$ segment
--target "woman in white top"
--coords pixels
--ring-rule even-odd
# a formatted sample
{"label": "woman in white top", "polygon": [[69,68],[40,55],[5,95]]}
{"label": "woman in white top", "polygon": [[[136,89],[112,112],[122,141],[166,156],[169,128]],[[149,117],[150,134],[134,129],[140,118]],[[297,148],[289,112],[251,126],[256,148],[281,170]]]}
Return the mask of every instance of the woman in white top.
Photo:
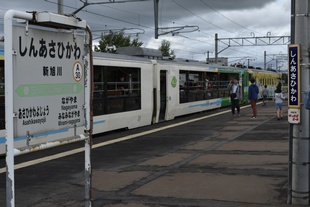
{"label": "woman in white top", "polygon": [[275,103],[277,114],[277,118],[278,120],[283,119],[282,109],[283,105],[283,101],[285,98],[282,93],[281,91],[277,90],[275,90]]}

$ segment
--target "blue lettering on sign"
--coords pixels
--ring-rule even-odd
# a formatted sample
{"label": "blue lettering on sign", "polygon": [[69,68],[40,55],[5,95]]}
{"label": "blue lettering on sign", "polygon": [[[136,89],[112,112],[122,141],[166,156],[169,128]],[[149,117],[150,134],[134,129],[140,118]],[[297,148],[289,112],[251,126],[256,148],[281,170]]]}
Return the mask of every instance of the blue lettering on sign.
{"label": "blue lettering on sign", "polygon": [[289,70],[288,85],[289,89],[288,100],[288,107],[295,108],[299,108],[300,106],[299,90],[300,82],[299,78],[300,80],[299,52],[299,45],[290,45],[289,48]]}

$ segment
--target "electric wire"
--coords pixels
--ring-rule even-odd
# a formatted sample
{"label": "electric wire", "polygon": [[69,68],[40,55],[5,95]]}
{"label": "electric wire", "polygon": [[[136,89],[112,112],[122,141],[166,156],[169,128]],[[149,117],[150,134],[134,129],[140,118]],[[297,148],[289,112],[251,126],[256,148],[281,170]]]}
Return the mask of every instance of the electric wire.
{"label": "electric wire", "polygon": [[208,4],[202,0],[200,0],[202,3],[210,9],[212,10],[224,18],[233,23],[239,26],[240,27],[252,32],[259,33],[259,32],[252,30],[236,22],[222,14]]}
{"label": "electric wire", "polygon": [[[90,10],[84,9],[83,8],[82,12],[97,16],[103,17],[109,19],[128,24],[133,25],[144,28],[148,30],[154,31],[154,28],[151,27],[147,25],[142,25],[140,22],[136,23],[131,21],[105,15],[100,13],[92,12]],[[174,3],[178,5],[182,8],[187,11],[194,16],[205,22],[214,26],[222,30],[232,33],[232,32],[224,28],[220,27],[217,25],[213,24],[190,10],[186,8],[175,0],[173,0]],[[187,48],[185,49],[177,49],[186,52],[194,52],[198,51],[198,52],[202,53],[205,51],[188,45],[180,44],[180,41],[170,41],[174,44],[183,47]],[[211,6],[202,0],[199,1],[203,3],[203,4],[224,18],[238,26],[248,30],[253,31],[230,19],[216,10]],[[136,15],[140,18],[152,18],[149,16],[142,16],[139,14],[121,9],[112,7],[105,5],[99,5],[101,6],[116,10],[123,12],[126,12],[131,14]],[[209,42],[203,41],[200,39],[196,38],[192,38],[191,35],[187,35],[190,37],[184,37],[193,42],[199,42],[204,44],[211,45],[215,42],[212,39],[212,44]],[[161,23],[165,22],[179,25],[181,25],[176,22],[174,22],[160,18]],[[243,54],[248,54],[244,50],[240,51],[241,50],[232,49],[230,46],[229,50],[239,52]],[[76,7],[67,5],[62,5],[65,7],[71,9],[76,9]],[[160,8],[161,8],[161,17],[163,13],[164,4],[163,2]],[[54,4],[58,4],[57,3],[50,0],[45,0],[46,2]],[[102,25],[97,23],[92,23],[92,25],[95,25],[99,27],[102,27]],[[0,6],[0,12],[1,14],[1,10],[6,11],[9,9],[5,8],[1,8]],[[208,36],[211,36],[202,31],[201,30],[200,33]],[[152,36],[145,34],[143,34],[143,36],[152,38]],[[281,46],[282,48],[285,46]],[[161,1],[164,2],[164,0]],[[223,55],[225,51],[224,50]],[[182,43],[184,42],[183,40]]]}
{"label": "electric wire", "polygon": [[183,6],[175,0],[173,0],[173,2],[182,8],[198,18],[207,23],[210,24],[215,27],[230,33],[234,33],[233,32],[219,26],[214,24],[213,23],[208,21],[201,17],[197,15],[188,9]]}

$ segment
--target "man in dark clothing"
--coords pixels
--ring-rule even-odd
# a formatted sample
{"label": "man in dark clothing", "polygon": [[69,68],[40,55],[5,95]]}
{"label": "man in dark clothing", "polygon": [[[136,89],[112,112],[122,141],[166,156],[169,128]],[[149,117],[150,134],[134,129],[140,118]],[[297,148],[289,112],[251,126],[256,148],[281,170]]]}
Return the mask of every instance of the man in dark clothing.
{"label": "man in dark clothing", "polygon": [[282,87],[281,78],[278,78],[278,82],[279,81],[277,86],[276,87],[276,92],[277,90],[279,94],[280,93],[282,92]]}
{"label": "man in dark clothing", "polygon": [[256,80],[253,78],[252,77],[250,81],[251,83],[251,84],[248,89],[248,99],[251,105],[252,110],[253,114],[254,115],[250,118],[255,119],[257,116],[257,112],[256,105],[258,98],[259,89],[257,85],[255,83]]}

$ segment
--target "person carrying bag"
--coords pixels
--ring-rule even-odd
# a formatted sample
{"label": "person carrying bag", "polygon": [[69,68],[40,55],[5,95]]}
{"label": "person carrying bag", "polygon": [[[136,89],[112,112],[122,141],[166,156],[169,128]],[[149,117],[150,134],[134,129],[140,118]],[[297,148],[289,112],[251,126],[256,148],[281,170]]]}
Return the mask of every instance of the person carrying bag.
{"label": "person carrying bag", "polygon": [[235,109],[237,109],[238,116],[240,116],[240,106],[239,101],[242,100],[242,88],[239,84],[239,80],[236,78],[234,78],[234,80],[230,82],[229,86],[230,90],[231,107],[231,111],[234,119],[234,117],[236,117],[235,113]]}

